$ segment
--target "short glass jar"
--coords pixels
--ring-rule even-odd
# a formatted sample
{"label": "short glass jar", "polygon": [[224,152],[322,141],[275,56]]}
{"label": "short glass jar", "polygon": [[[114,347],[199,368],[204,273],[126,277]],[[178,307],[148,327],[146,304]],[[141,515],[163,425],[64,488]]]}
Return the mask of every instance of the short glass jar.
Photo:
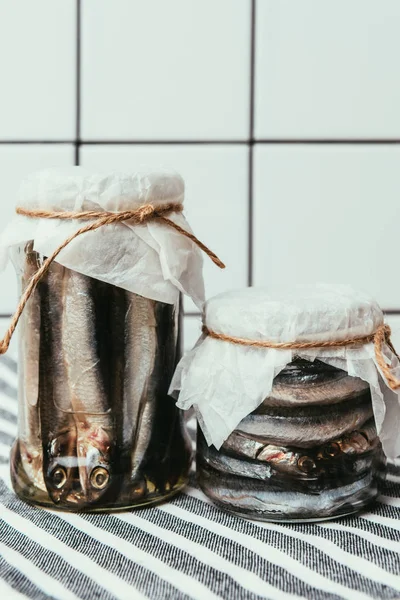
{"label": "short glass jar", "polygon": [[[197,474],[200,487],[218,506],[242,516],[273,521],[296,521],[329,519],[358,511],[375,499],[378,493],[378,482],[384,463],[384,457],[374,422],[369,385],[359,379],[350,377],[345,372],[318,361],[312,362],[296,359],[275,377],[271,394],[254,412],[247,416],[231,434],[219,450],[208,446],[200,427],[198,433],[197,460]],[[294,402],[302,405],[293,406]]]}
{"label": "short glass jar", "polygon": [[399,391],[391,388],[379,367],[383,355],[392,369],[400,370],[400,365],[389,339],[383,339],[379,351],[374,343],[376,332],[385,330],[382,311],[374,299],[347,286],[322,285],[284,286],[274,289],[250,288],[223,293],[207,301],[203,316],[203,333],[193,349],[182,358],[176,370],[170,390],[177,398],[177,406],[185,410],[194,407],[198,418],[197,474],[200,487],[219,506],[242,516],[271,521],[308,521],[328,519],[356,512],[374,500],[378,493],[378,481],[383,477],[386,458],[396,456],[400,453],[400,433],[397,426],[400,416]]}

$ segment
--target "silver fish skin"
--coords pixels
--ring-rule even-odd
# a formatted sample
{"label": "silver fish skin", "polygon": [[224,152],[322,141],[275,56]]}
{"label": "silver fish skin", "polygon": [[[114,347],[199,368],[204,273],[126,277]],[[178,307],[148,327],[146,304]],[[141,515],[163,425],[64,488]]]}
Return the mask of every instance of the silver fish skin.
{"label": "silver fish skin", "polygon": [[221,453],[217,454],[208,453],[210,454],[203,454],[198,460],[200,464],[206,463],[205,464],[222,473],[226,473],[246,478],[254,478],[264,480],[270,478],[272,473],[271,467],[267,464],[259,463],[252,463],[234,458]]}
{"label": "silver fish skin", "polygon": [[72,270],[66,270],[63,298],[64,306],[62,324],[62,345],[66,370],[66,375],[71,401],[70,412],[73,416],[77,434],[77,460],[81,490],[85,503],[93,503],[106,493],[110,486],[113,476],[112,456],[115,437],[113,430],[112,416],[101,374],[95,331],[95,308],[91,288],[91,279]]}
{"label": "silver fish skin", "polygon": [[128,305],[125,320],[125,358],[123,402],[124,418],[124,444],[131,448],[131,480],[136,480],[140,475],[139,471],[152,434],[152,424],[155,407],[155,402],[151,394],[151,380],[154,370],[157,347],[157,339],[155,309],[155,302],[149,299],[133,293],[127,293]]}
{"label": "silver fish skin", "polygon": [[177,306],[156,301],[154,308],[157,338],[157,349],[155,357],[154,368],[149,381],[148,397],[155,406],[151,425],[151,436],[149,444],[143,457],[143,471],[146,475],[148,488],[156,493],[164,494],[172,490],[187,474],[192,454],[191,444],[184,432],[182,419],[180,411],[176,408],[174,400],[167,394],[176,363],[176,352],[178,312]]}
{"label": "silver fish skin", "polygon": [[355,401],[320,407],[312,407],[282,408],[276,409],[262,406],[242,420],[236,430],[240,432],[273,445],[294,446],[298,448],[311,448],[325,443],[357,429],[373,416],[371,400],[367,401]]}
{"label": "silver fish skin", "polygon": [[338,456],[341,454],[350,455],[357,455],[366,453],[377,448],[380,443],[377,433],[374,419],[370,419],[357,430],[353,431],[338,439],[332,441],[318,449],[317,458],[328,458]]}
{"label": "silver fish skin", "polygon": [[[379,442],[374,419],[370,419],[357,430],[350,433],[343,437],[329,442],[327,446],[316,448],[318,457],[323,458],[336,456],[340,453],[351,454],[358,454],[363,453],[375,448]],[[247,437],[249,436],[235,430],[225,441],[221,448],[222,451],[226,451],[237,456],[241,456],[256,460],[273,460],[276,453],[282,452],[288,456],[300,458],[301,454],[294,452],[289,448],[265,443],[262,439],[259,439],[255,436]]]}
{"label": "silver fish skin", "polygon": [[370,419],[361,427],[359,428],[358,432],[364,436],[367,440],[367,441],[371,443],[375,442],[376,439],[378,434],[377,433],[376,425],[375,423],[375,419]]}
{"label": "silver fish skin", "polygon": [[62,350],[63,289],[65,284],[66,269],[54,262],[38,287],[41,299],[40,373],[39,386],[41,431],[43,447],[43,471],[46,487],[50,497],[55,504],[76,502],[74,487],[74,482],[77,476],[76,457],[77,432],[74,419],[71,413],[71,395],[67,380],[66,368]]}
{"label": "silver fish skin", "polygon": [[[320,447],[313,448],[308,452],[302,452],[295,448],[266,444],[258,439],[251,437],[247,437],[243,434],[235,431],[229,436],[218,453],[228,453],[229,459],[234,458],[238,460],[245,458],[253,460],[266,462],[274,471],[291,476],[302,478],[306,477],[317,476],[326,469],[328,470],[344,455],[350,456],[369,455],[363,460],[353,461],[351,468],[354,472],[371,465],[373,458],[369,457],[370,450],[376,450],[380,443],[373,418],[359,429],[341,438],[336,439]],[[205,456],[212,451],[203,444],[201,448]],[[217,465],[218,461],[213,460],[212,465],[216,469],[221,468]],[[232,462],[227,472],[234,473]],[[250,467],[252,463],[248,463],[247,468],[250,476]],[[239,468],[238,474],[243,470]]]}
{"label": "silver fish skin", "polygon": [[[289,475],[303,478],[309,477],[311,473],[315,474],[317,471],[317,466],[313,458],[307,456],[308,462],[303,459],[304,454],[294,449],[284,447],[271,444],[266,444],[261,440],[248,437],[237,431],[235,431],[227,438],[219,452],[228,452],[228,454],[234,454],[237,458],[246,457],[255,461],[263,462],[267,464],[269,469]],[[257,469],[257,462],[253,463],[247,465],[250,474],[251,468]],[[217,469],[219,467],[212,465]],[[299,466],[304,463],[303,467]]]}
{"label": "silver fish skin", "polygon": [[[19,446],[22,465],[29,480],[33,485],[43,491],[46,490],[43,474],[43,455],[39,411],[39,367],[40,345],[40,301],[39,292],[35,290],[20,318],[20,325],[22,332],[19,338],[19,353],[20,357],[19,366]],[[25,248],[24,264],[21,285],[23,291],[40,266],[39,256],[33,249],[33,242],[29,242]]]}
{"label": "silver fish skin", "polygon": [[370,472],[352,483],[346,485],[324,490],[320,493],[308,493],[275,487],[271,479],[270,483],[252,480],[244,490],[241,479],[230,475],[217,473],[199,478],[200,485],[204,492],[217,504],[228,510],[257,519],[274,521],[319,520],[352,513],[368,503],[377,496],[378,492],[374,475]]}
{"label": "silver fish skin", "polygon": [[200,435],[198,438],[198,462],[207,465],[220,472],[248,478],[255,478],[264,480],[270,478],[272,473],[271,467],[265,463],[240,459],[216,450],[214,447],[208,447],[204,439]]}
{"label": "silver fish skin", "polygon": [[285,447],[267,444],[259,454],[257,459],[270,465],[276,471],[289,476],[294,476],[308,479],[313,476],[315,477],[319,474],[320,470],[318,465],[312,456],[308,456],[297,451]]}
{"label": "silver fish skin", "polygon": [[329,405],[351,400],[361,396],[368,397],[369,393],[369,384],[361,379],[352,377],[346,374],[331,381],[292,385],[287,385],[283,383],[275,383],[269,395],[262,403],[266,406],[288,406],[313,405]]}
{"label": "silver fish skin", "polygon": [[221,449],[239,456],[243,456],[252,459],[256,459],[265,446],[265,442],[254,437],[249,437],[243,433],[234,430],[225,441],[222,446]]}

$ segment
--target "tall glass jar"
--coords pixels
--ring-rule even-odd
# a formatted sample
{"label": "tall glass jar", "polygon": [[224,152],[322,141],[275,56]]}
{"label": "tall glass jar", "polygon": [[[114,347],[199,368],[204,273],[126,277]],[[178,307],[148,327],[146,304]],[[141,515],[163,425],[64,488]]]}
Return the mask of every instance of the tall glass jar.
{"label": "tall glass jar", "polygon": [[[180,293],[188,293],[199,307],[204,299],[201,253],[191,234],[183,213],[184,182],[176,172],[162,170],[125,173],[94,174],[76,166],[72,169],[48,170],[33,175],[22,183],[19,196],[19,214],[3,235],[0,253],[7,246],[17,271],[21,295],[44,263],[50,267],[37,275],[38,282],[21,315],[19,326],[19,398],[18,437],[12,449],[11,476],[14,489],[21,498],[33,503],[66,510],[112,510],[151,504],[169,497],[185,486],[192,458],[192,450],[181,413],[167,393],[177,360]],[[123,214],[124,220],[112,220],[115,214]],[[62,250],[52,262],[51,258],[61,245]]]}
{"label": "tall glass jar", "polygon": [[[69,510],[98,510],[123,508],[157,502],[175,493],[186,484],[191,460],[191,445],[183,424],[182,414],[168,395],[168,387],[175,367],[178,307],[149,299],[83,275],[53,263],[31,298],[22,316],[19,344],[19,417],[18,438],[12,450],[11,473],[14,489],[21,498],[34,503]],[[13,254],[22,291],[42,262],[30,243]]]}
{"label": "tall glass jar", "polygon": [[259,407],[244,419],[230,435],[219,450],[207,444],[200,427],[198,431],[197,462],[197,474],[200,487],[219,506],[242,516],[273,521],[297,521],[329,519],[358,511],[375,499],[378,493],[378,482],[384,463],[384,457],[374,422],[369,386],[362,380],[348,376],[345,372],[318,361],[313,362],[297,359],[287,366],[275,379],[271,394]]}

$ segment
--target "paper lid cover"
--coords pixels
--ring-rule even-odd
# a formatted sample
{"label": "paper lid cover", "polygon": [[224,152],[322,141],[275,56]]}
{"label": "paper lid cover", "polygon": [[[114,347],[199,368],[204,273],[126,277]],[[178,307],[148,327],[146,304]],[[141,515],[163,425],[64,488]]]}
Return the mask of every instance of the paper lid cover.
{"label": "paper lid cover", "polygon": [[[110,224],[78,236],[57,256],[56,261],[70,269],[152,299],[172,304],[178,301],[180,292],[189,295],[200,309],[204,304],[204,284],[202,274],[203,256],[195,243],[171,227],[156,219],[135,226],[127,222]],[[143,170],[129,174],[121,173],[93,174],[79,166],[65,169],[48,169],[32,175],[21,184],[17,205],[27,209],[46,209],[56,211],[101,211],[122,212],[146,204],[182,203],[184,198],[184,183],[182,177],[174,171],[161,169]],[[39,219],[18,215],[7,227],[0,240],[0,268],[6,265],[10,248],[34,240],[34,249],[44,256],[49,256],[68,238],[87,222],[81,220]],[[173,212],[167,216],[182,229],[192,233],[190,226],[181,212]]]}
{"label": "paper lid cover", "polygon": [[[237,344],[203,334],[193,349],[185,355],[178,365],[169,392],[178,398],[177,405],[183,409],[194,407],[208,443],[219,447],[245,417],[257,408],[270,394],[275,376],[297,357],[312,361],[317,359],[348,372],[350,376],[360,378],[369,383],[376,425],[386,454],[391,457],[400,455],[400,392],[394,392],[385,382],[376,359],[374,344],[370,342],[360,345],[304,348],[300,349],[259,347]],[[365,293],[354,290],[349,286],[320,284],[314,285],[269,289],[252,288],[224,293],[209,300],[205,306],[204,323],[208,330],[232,337],[272,342],[333,341],[371,335],[383,324],[383,313],[376,301]],[[400,377],[400,363],[388,344],[383,344],[383,353],[395,376]]]}
{"label": "paper lid cover", "polygon": [[264,340],[281,342],[298,341],[335,340],[372,334],[383,321],[383,314],[377,302],[365,293],[357,291],[346,285],[317,284],[288,287],[262,288],[248,288],[230,291],[214,297],[206,302],[204,312],[204,325],[218,333],[255,340]]}
{"label": "paper lid cover", "polygon": [[156,206],[165,203],[183,203],[185,186],[182,178],[177,172],[167,169],[155,169],[145,168],[139,172],[129,173],[92,173],[81,166],[55,169],[46,169],[32,174],[21,183],[18,198],[18,204],[26,209],[45,208],[56,210],[94,210],[99,207],[109,211],[119,211],[128,210],[144,204],[150,203]]}

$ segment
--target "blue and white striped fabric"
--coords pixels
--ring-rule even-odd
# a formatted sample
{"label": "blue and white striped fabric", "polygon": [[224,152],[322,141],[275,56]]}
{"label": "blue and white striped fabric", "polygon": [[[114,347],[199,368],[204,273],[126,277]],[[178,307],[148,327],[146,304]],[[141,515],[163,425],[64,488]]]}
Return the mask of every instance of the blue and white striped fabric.
{"label": "blue and white striped fabric", "polygon": [[[400,599],[400,484],[400,463],[389,466],[389,477],[379,501],[370,511],[337,521],[305,525],[267,524],[239,519],[214,507],[196,487],[194,472],[189,488],[169,503],[156,507],[115,514],[69,514],[31,507],[18,499],[10,487],[8,460],[9,449],[17,429],[17,366],[15,360],[6,355],[0,361],[0,509],[1,513],[0,546],[0,597],[5,599],[128,600],[147,598],[152,600],[277,599],[291,600],[297,598],[328,600]],[[193,435],[195,423],[190,423]]]}

